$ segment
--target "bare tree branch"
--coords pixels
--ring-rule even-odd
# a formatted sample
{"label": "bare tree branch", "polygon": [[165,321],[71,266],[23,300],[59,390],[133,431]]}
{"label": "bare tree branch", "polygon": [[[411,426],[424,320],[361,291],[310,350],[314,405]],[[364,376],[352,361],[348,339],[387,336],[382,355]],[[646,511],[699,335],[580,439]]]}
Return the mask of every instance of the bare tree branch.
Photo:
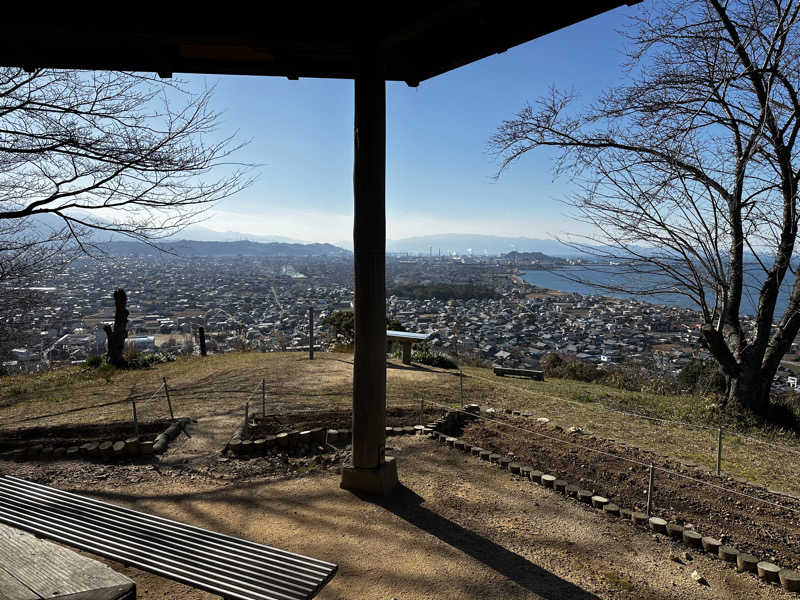
{"label": "bare tree branch", "polygon": [[[780,360],[800,329],[800,284],[792,261],[796,251],[798,182],[800,178],[800,109],[797,88],[800,83],[800,6],[796,0],[775,1],[669,0],[652,7],[644,5],[626,34],[631,42],[626,81],[603,94],[593,105],[577,110],[575,94],[554,91],[501,124],[489,143],[499,159],[498,176],[528,153],[543,148],[559,149],[554,171],[579,186],[579,192],[566,201],[594,234],[567,237],[569,245],[614,266],[625,279],[593,284],[603,289],[653,295],[679,293],[695,301],[704,318],[703,341],[728,379],[730,404],[764,413],[769,405],[769,388]],[[742,296],[758,296],[753,328],[742,325]],[[785,313],[776,315],[778,293],[787,277],[796,277]]]}

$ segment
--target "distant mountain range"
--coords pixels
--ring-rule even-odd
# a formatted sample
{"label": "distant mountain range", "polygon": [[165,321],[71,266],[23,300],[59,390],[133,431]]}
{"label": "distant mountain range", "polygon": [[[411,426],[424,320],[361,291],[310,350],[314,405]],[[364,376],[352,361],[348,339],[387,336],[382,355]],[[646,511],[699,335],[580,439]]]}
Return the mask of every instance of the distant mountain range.
{"label": "distant mountain range", "polygon": [[172,240],[212,241],[217,242],[249,241],[258,242],[277,242],[291,244],[308,244],[311,242],[288,237],[276,235],[262,235],[228,231],[226,232],[220,232],[201,226],[190,226],[169,238]]}
{"label": "distant mountain range", "polygon": [[[555,240],[542,239],[523,237],[507,237],[488,235],[450,233],[415,237],[393,240],[387,240],[387,252],[398,253],[431,254],[436,256],[440,253],[445,256],[454,253],[467,256],[470,252],[474,255],[502,255],[513,251],[522,252],[540,252],[550,256],[570,257],[579,255],[576,251]],[[352,241],[338,242],[337,245],[347,248],[352,248]]]}
{"label": "distant mountain range", "polygon": [[346,258],[352,256],[351,251],[329,244],[306,244],[271,242],[235,241],[226,242],[181,240],[172,242],[159,242],[157,245],[161,250],[139,242],[127,241],[112,241],[98,244],[104,251],[113,256],[164,256],[162,250],[181,257],[234,257],[238,256],[259,257],[285,257],[289,258],[308,257],[339,257]]}

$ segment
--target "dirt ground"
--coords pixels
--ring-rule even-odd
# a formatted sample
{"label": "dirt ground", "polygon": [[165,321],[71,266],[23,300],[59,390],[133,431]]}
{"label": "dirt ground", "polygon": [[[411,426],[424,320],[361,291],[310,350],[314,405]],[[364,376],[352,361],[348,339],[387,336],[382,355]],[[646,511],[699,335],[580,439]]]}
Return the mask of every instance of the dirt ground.
{"label": "dirt ground", "polygon": [[[626,523],[608,520],[599,512],[473,458],[418,437],[389,438],[389,453],[397,456],[403,487],[388,501],[373,501],[339,489],[336,465],[305,471],[306,477],[259,475],[258,461],[222,461],[212,449],[229,428],[230,422],[216,416],[217,421],[199,423],[191,429],[192,439],[182,438],[158,464],[106,466],[82,463],[72,471],[66,463],[46,465],[0,462],[0,473],[18,475],[130,507],[338,563],[341,571],[318,597],[322,599],[401,600],[472,598],[495,600],[514,598],[556,600],[637,599],[757,599],[798,597],[725,566],[717,560],[692,551],[691,561],[680,556],[686,549],[663,537],[636,530]],[[108,564],[136,580],[140,599],[210,599],[214,597],[112,562]],[[690,577],[695,569],[710,582],[702,587]]]}

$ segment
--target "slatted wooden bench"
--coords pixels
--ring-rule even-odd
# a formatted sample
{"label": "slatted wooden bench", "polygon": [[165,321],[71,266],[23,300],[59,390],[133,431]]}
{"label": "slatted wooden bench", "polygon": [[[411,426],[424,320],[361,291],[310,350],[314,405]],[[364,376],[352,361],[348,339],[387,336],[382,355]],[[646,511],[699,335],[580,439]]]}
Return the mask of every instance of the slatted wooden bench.
{"label": "slatted wooden bench", "polygon": [[527,377],[534,380],[543,381],[544,377],[543,371],[527,369],[512,368],[495,365],[492,370],[496,376],[505,376],[507,375],[512,376]]}
{"label": "slatted wooden bench", "polygon": [[334,576],[338,567],[334,564],[156,516],[131,510],[9,476],[0,476],[0,522],[89,552],[229,599],[242,600],[297,600],[313,598]]}

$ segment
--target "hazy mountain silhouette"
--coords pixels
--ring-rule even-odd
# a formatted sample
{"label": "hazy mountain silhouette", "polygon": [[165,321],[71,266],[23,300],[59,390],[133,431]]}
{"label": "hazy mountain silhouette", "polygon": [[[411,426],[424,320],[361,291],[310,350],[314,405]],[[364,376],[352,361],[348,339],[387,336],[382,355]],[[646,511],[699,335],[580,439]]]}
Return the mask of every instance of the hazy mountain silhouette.
{"label": "hazy mountain silhouette", "polygon": [[258,242],[246,241],[224,242],[183,240],[176,241],[158,242],[157,248],[137,242],[129,241],[116,241],[99,243],[98,247],[112,256],[153,256],[162,255],[166,252],[182,257],[233,257],[237,256],[260,257],[352,257],[352,252],[330,244],[293,244],[274,242]]}
{"label": "hazy mountain silhouette", "polygon": [[[387,251],[398,253],[406,252],[426,255],[430,253],[436,256],[441,251],[442,255],[456,254],[467,255],[471,249],[472,255],[496,255],[505,254],[513,251],[522,252],[541,252],[550,256],[575,256],[580,253],[555,240],[520,237],[508,237],[489,235],[448,233],[414,237],[392,240],[387,240]],[[352,241],[337,242],[337,245],[347,248],[352,248]]]}

